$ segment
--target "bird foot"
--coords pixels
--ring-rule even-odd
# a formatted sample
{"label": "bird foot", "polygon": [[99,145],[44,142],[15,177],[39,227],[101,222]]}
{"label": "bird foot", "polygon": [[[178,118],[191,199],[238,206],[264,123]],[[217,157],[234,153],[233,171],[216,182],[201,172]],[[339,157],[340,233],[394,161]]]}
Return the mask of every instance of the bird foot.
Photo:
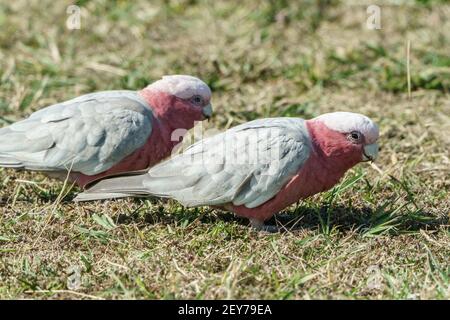
{"label": "bird foot", "polygon": [[260,220],[254,219],[249,219],[250,221],[250,225],[256,230],[262,232],[271,233],[275,233],[279,232],[279,230],[277,226],[273,225],[267,225],[263,223],[265,222]]}

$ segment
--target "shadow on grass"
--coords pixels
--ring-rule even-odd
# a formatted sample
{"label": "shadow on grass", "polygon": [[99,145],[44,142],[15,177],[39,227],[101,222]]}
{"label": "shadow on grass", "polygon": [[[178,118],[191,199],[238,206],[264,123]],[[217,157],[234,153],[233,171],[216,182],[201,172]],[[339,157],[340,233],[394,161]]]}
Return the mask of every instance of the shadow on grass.
{"label": "shadow on grass", "polygon": [[[421,210],[417,210],[413,212],[401,212],[380,206],[373,209],[368,207],[360,208],[337,206],[328,207],[324,206],[313,208],[305,206],[300,206],[296,210],[274,216],[265,224],[278,226],[281,232],[286,231],[293,231],[305,229],[318,230],[322,233],[328,234],[334,231],[348,231],[353,230],[365,236],[388,234],[392,235],[411,232],[416,232],[422,229],[433,230],[449,225],[449,218],[444,216],[440,217]],[[117,224],[141,223],[148,224],[166,224],[187,226],[194,223],[208,224],[212,226],[220,222],[229,223],[237,223],[243,226],[249,226],[247,219],[236,216],[232,213],[206,207],[198,208],[186,208],[178,206],[169,212],[163,205],[165,200],[158,199],[146,200],[135,199],[139,207],[129,214],[120,214],[117,218]],[[152,205],[150,209],[148,203]]]}
{"label": "shadow on grass", "polygon": [[328,207],[324,206],[319,208],[312,208],[304,207],[300,208],[294,212],[278,215],[267,222],[267,224],[278,224],[283,229],[292,231],[296,230],[307,229],[319,230],[323,233],[330,234],[332,230],[345,231],[353,230],[365,236],[388,234],[392,235],[411,232],[416,232],[422,229],[435,230],[449,225],[449,221],[448,217],[440,217],[421,210],[417,210],[413,212],[393,212],[389,210],[385,210],[381,207],[373,209],[368,207],[358,208],[339,206]]}
{"label": "shadow on grass", "polygon": [[[325,235],[335,231],[355,231],[365,236],[373,236],[383,234],[393,235],[411,232],[416,232],[423,229],[434,230],[450,225],[450,219],[444,214],[438,215],[416,208],[412,210],[407,206],[414,204],[411,201],[401,206],[394,201],[388,201],[375,207],[366,207],[358,208],[350,206],[333,205],[329,206],[325,204],[318,206],[310,203],[304,203],[293,210],[283,212],[265,222],[269,225],[277,225],[280,231],[293,231],[305,229],[317,230]],[[175,202],[169,211],[165,205],[169,200],[154,198],[148,198],[142,199],[136,198],[132,200],[137,207],[132,212],[122,213],[115,217],[116,223],[121,224],[137,223],[150,224],[163,224],[187,226],[195,222],[214,226],[220,222],[229,223],[237,223],[243,226],[249,226],[248,219],[238,217],[231,213],[206,207],[196,208],[185,208]],[[68,190],[54,189],[47,191],[38,190],[40,200],[44,202],[57,202],[59,197],[63,191],[66,195],[59,199],[61,205],[73,205],[72,201],[78,192],[78,188],[69,188]],[[22,195],[16,201],[34,202],[36,200]],[[0,205],[6,205],[6,199],[0,198]],[[114,201],[130,201],[128,200],[110,200]]]}

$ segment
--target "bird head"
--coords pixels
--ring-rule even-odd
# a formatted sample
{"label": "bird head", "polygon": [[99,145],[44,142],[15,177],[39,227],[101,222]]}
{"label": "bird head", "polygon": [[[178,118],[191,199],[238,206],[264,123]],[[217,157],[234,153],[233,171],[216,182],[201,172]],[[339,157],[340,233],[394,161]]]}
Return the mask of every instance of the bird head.
{"label": "bird head", "polygon": [[149,100],[150,105],[155,109],[156,114],[164,117],[173,123],[173,127],[182,127],[188,129],[192,127],[194,121],[198,121],[208,119],[212,116],[211,95],[211,91],[207,84],[201,80],[195,77],[186,75],[168,75],[151,84],[141,91],[142,95]]}
{"label": "bird head", "polygon": [[363,161],[374,161],[378,155],[378,146],[377,141],[379,137],[379,127],[369,118],[361,114],[348,112],[334,112],[321,115],[309,121],[311,129],[314,132],[313,137],[320,146],[320,148],[327,157],[342,158],[355,163]]}

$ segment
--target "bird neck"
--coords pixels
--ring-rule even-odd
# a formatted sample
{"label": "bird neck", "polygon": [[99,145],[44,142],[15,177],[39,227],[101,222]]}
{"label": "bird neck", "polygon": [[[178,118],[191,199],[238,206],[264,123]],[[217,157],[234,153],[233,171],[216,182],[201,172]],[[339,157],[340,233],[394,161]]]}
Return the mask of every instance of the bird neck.
{"label": "bird neck", "polygon": [[192,107],[184,100],[176,96],[163,92],[155,91],[149,88],[145,88],[137,93],[142,97],[143,97],[150,106],[155,117],[158,121],[171,131],[182,129],[189,130],[194,126],[195,122],[202,119],[197,119],[198,115],[192,112]]}
{"label": "bird neck", "polygon": [[166,146],[174,146],[182,141],[182,137],[193,127],[194,121],[189,114],[183,111],[187,108],[183,100],[173,95],[155,91],[145,88],[137,93],[149,104],[155,119],[152,129],[152,135],[163,141]]}

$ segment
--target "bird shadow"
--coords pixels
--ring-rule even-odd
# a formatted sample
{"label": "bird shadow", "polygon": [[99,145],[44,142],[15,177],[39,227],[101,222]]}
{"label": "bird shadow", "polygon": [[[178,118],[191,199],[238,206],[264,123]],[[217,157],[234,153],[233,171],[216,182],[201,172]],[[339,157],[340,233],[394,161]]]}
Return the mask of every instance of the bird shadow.
{"label": "bird shadow", "polygon": [[[435,230],[449,225],[449,218],[445,216],[439,216],[423,210],[416,210],[412,212],[399,212],[392,208],[388,208],[382,205],[374,208],[366,207],[358,208],[340,205],[330,206],[323,205],[316,207],[300,206],[291,211],[286,211],[276,215],[265,223],[270,226],[276,226],[279,232],[292,232],[302,230],[318,230],[324,233],[330,233],[334,231],[355,231],[363,235],[389,234],[394,235],[409,232],[418,231],[422,229]],[[144,208],[144,200],[136,199],[140,204],[136,210],[127,214],[121,213],[117,218],[117,224],[127,224],[137,222],[147,224],[171,224],[187,226],[193,226],[200,224],[214,225],[221,222],[226,223],[235,223],[242,226],[249,227],[248,219],[236,216],[229,212],[207,208],[183,208],[168,212],[160,199],[146,200],[151,202],[152,206]]]}
{"label": "bird shadow", "polygon": [[[266,222],[267,225],[274,227],[280,232],[292,232],[302,230],[318,230],[323,233],[330,233],[334,231],[352,231],[365,235],[391,234],[392,235],[418,231],[422,229],[435,230],[450,224],[449,217],[444,214],[440,215],[424,210],[418,209],[411,211],[406,209],[400,210],[393,206],[382,204],[371,207],[358,207],[338,205],[330,205],[312,206],[308,203],[276,215]],[[136,198],[132,200],[137,206],[133,211],[119,214],[115,219],[118,224],[140,223],[147,224],[159,224],[193,226],[197,223],[213,226],[220,222],[227,223],[234,223],[245,227],[249,226],[248,219],[236,216],[232,213],[206,207],[200,208],[185,208],[177,205],[175,210],[168,210],[164,204],[171,200],[152,198],[140,199]],[[58,202],[63,205],[73,204],[72,201],[77,193],[77,188],[71,188],[62,199]],[[39,197],[45,202],[52,202],[57,201],[61,190],[54,190]],[[31,202],[35,200],[26,198],[21,201]],[[4,199],[0,198],[0,204],[6,203]],[[124,201],[122,200],[110,200],[114,201]]]}
{"label": "bird shadow", "polygon": [[318,208],[312,208],[304,207],[299,209],[294,212],[290,212],[275,216],[266,223],[276,225],[282,231],[291,231],[307,229],[310,230],[318,230],[324,233],[330,233],[334,231],[355,231],[360,234],[365,235],[372,235],[387,234],[394,235],[409,232],[414,232],[423,229],[432,230],[436,230],[444,226],[448,226],[449,222],[448,217],[437,216],[421,209],[413,212],[397,212],[381,207],[372,208],[368,207],[357,208],[338,205],[330,207],[326,206],[322,206]]}

